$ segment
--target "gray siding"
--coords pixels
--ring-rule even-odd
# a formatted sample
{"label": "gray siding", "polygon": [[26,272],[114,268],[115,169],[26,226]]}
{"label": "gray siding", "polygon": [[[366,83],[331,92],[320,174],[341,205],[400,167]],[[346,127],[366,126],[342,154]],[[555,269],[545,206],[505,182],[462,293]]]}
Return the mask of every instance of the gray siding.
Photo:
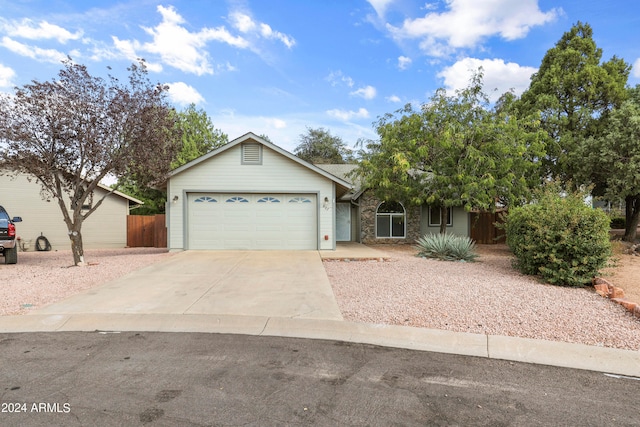
{"label": "gray siding", "polygon": [[[452,225],[447,227],[447,233],[451,233],[460,236],[469,236],[470,234],[469,213],[465,211],[463,207],[454,207],[452,211]],[[429,206],[422,206],[420,229],[421,227],[421,235],[430,234],[438,234],[440,230],[438,226],[429,226]]]}

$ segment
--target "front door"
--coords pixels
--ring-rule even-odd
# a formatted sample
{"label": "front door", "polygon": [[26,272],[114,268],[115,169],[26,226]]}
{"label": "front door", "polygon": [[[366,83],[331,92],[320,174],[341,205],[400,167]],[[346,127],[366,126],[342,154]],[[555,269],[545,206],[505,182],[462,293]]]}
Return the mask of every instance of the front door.
{"label": "front door", "polygon": [[336,203],[336,241],[351,241],[351,208],[350,203]]}

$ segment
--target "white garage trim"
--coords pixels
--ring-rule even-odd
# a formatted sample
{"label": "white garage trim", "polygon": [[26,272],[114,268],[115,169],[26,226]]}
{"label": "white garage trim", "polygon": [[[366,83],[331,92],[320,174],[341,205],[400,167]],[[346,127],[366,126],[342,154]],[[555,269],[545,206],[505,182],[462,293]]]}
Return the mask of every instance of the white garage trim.
{"label": "white garage trim", "polygon": [[184,244],[186,249],[224,249],[255,250],[286,249],[315,250],[319,248],[319,194],[315,192],[294,192],[216,191],[203,191],[184,191],[183,203],[185,223],[184,232]]}

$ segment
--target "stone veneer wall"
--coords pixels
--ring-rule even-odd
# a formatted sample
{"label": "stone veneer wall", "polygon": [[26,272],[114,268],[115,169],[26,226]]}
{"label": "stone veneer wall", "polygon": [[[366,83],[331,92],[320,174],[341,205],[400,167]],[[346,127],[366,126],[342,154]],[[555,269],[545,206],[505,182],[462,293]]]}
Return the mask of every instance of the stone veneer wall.
{"label": "stone veneer wall", "polygon": [[420,236],[421,214],[421,208],[418,206],[408,206],[404,205],[406,213],[406,238],[376,238],[375,229],[377,207],[382,201],[375,197],[371,191],[367,191],[359,198],[361,229],[361,242],[367,244],[414,244]]}

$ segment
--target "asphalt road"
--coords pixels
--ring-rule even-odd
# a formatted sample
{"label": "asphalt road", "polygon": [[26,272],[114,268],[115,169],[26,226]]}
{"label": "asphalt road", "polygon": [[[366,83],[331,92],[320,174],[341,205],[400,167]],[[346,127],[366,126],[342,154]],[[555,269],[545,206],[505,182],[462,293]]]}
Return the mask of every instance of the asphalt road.
{"label": "asphalt road", "polygon": [[308,426],[615,426],[636,426],[640,424],[640,381],[632,378],[609,376],[601,373],[480,358],[316,340],[195,333],[98,333],[37,333],[0,334],[0,426]]}

